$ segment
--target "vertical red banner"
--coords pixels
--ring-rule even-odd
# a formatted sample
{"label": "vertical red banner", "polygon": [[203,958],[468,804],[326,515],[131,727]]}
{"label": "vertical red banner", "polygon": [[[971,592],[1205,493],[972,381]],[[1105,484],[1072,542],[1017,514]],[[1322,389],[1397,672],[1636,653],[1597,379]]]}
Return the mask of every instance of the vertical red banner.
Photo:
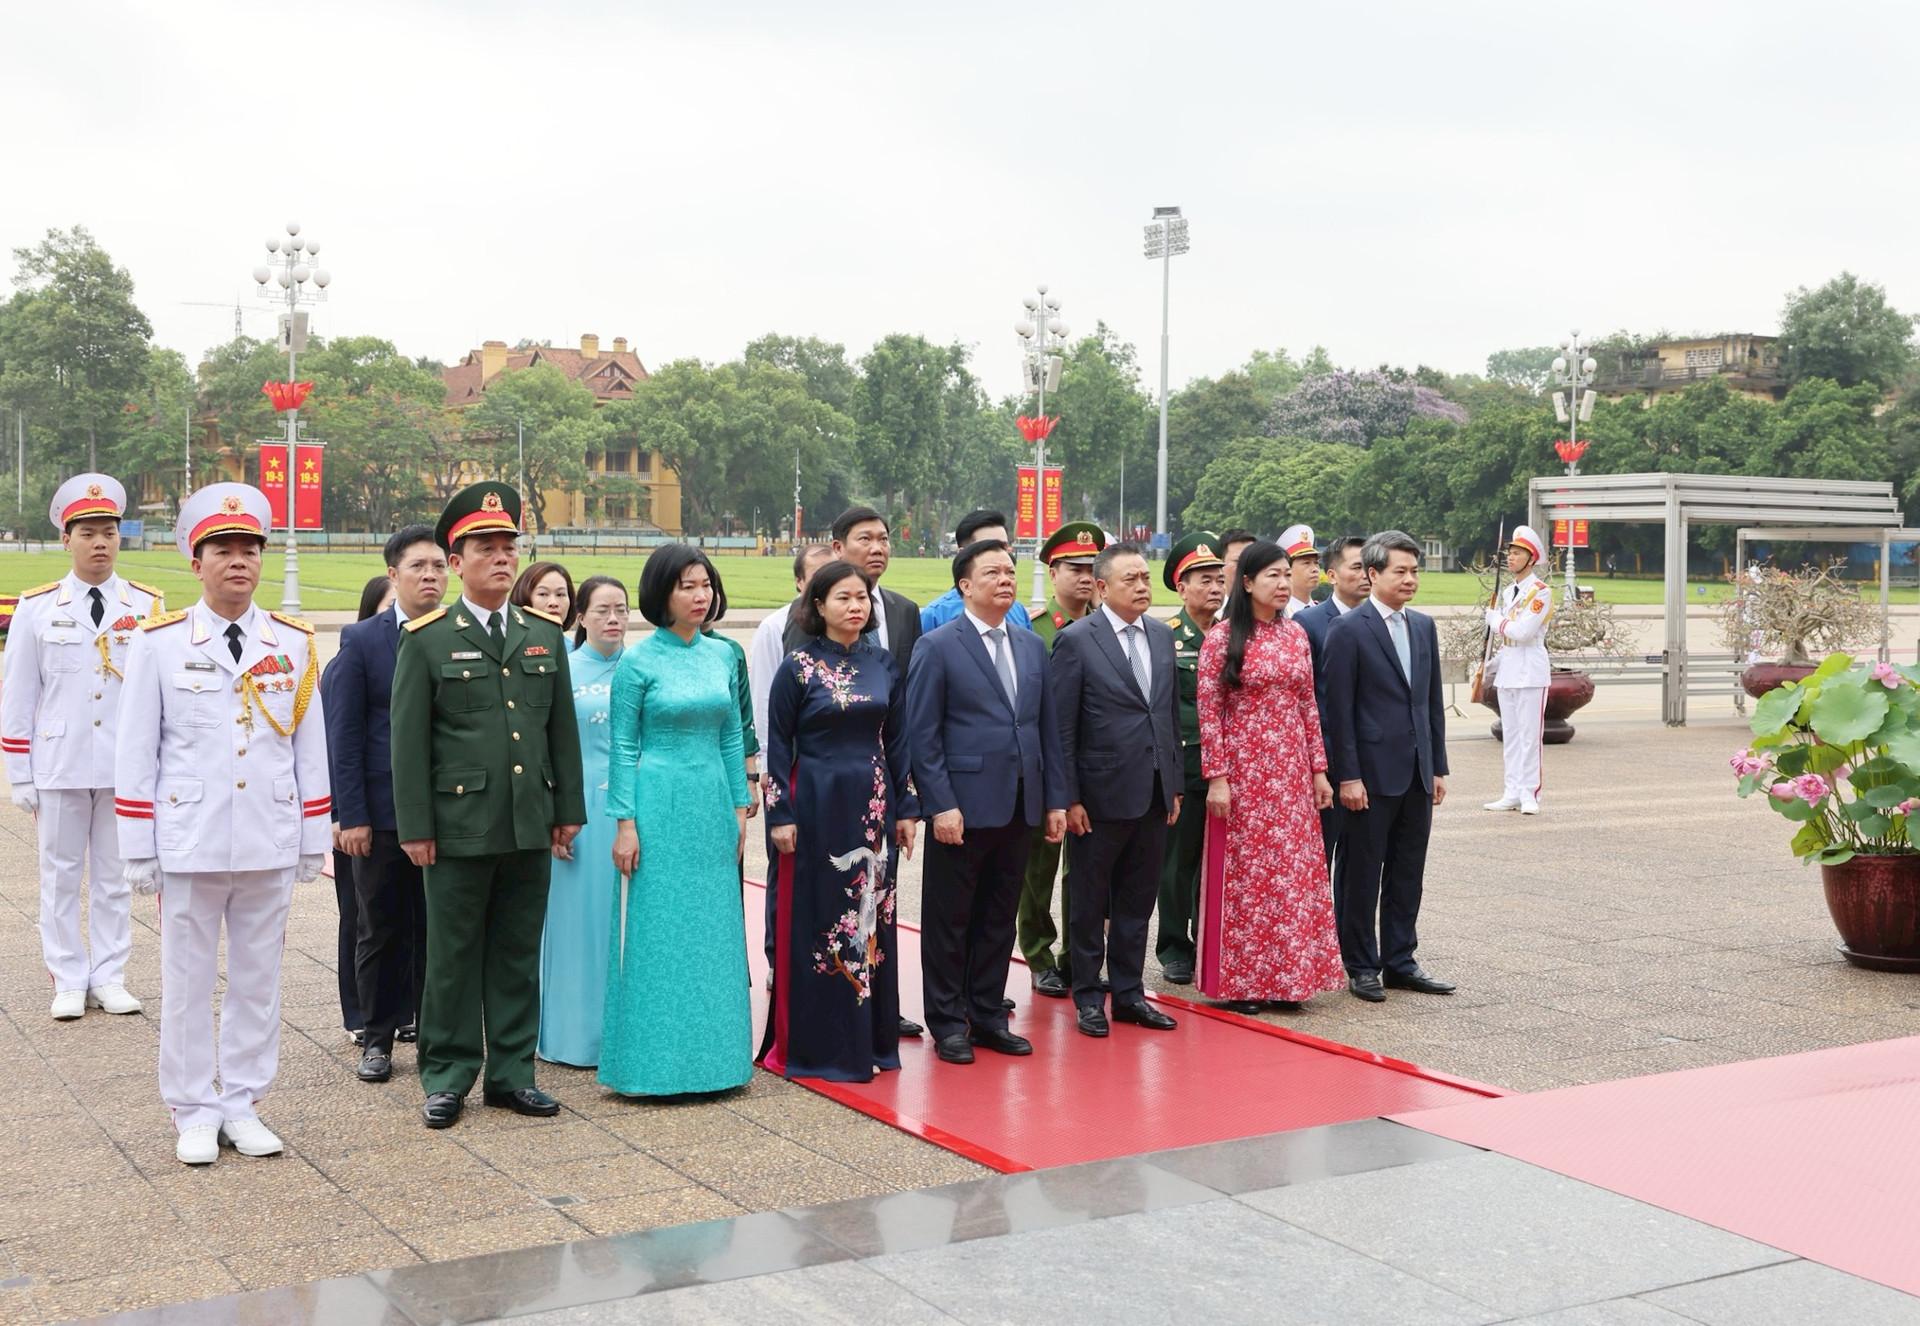
{"label": "vertical red banner", "polygon": [[1015,527],[1013,537],[1020,540],[1033,540],[1038,538],[1038,482],[1035,466],[1017,466],[1017,485]]}
{"label": "vertical red banner", "polygon": [[1062,522],[1063,486],[1063,469],[1049,466],[1045,474],[1042,507],[1042,523],[1041,538],[1048,537],[1058,529]]}
{"label": "vertical red banner", "polygon": [[294,488],[294,521],[296,529],[319,529],[323,526],[322,511],[323,447],[318,444],[297,444],[295,461],[297,469]]}
{"label": "vertical red banner", "polygon": [[260,453],[258,486],[269,500],[271,525],[275,529],[286,529],[288,518],[288,469],[287,448],[284,442],[261,441],[259,445]]}

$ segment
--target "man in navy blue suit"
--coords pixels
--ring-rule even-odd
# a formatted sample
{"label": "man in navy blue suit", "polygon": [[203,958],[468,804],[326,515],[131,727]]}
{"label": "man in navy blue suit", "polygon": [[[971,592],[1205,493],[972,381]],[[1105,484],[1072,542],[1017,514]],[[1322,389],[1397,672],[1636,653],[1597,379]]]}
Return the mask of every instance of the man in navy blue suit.
{"label": "man in navy blue suit", "polygon": [[1427,973],[1416,963],[1417,923],[1433,809],[1445,799],[1448,768],[1437,636],[1431,617],[1407,608],[1418,587],[1420,546],[1403,531],[1385,531],[1366,540],[1361,556],[1371,589],[1369,597],[1327,629],[1320,670],[1321,703],[1329,734],[1330,772],[1348,819],[1340,843],[1345,862],[1335,900],[1339,938],[1352,994],[1371,1003],[1385,1001],[1384,986],[1451,995],[1456,987]]}
{"label": "man in navy blue suit", "polygon": [[971,1063],[975,1046],[1011,1055],[1031,1054],[1032,1043],[1008,1030],[1004,996],[1032,827],[1044,825],[1047,841],[1060,842],[1064,832],[1068,790],[1047,680],[1047,651],[1036,634],[1009,626],[1007,618],[1017,595],[1013,554],[1004,540],[973,542],[953,559],[953,576],[964,602],[963,614],[919,639],[909,661],[906,697],[914,779],[923,816],[931,821],[922,894],[922,975],[926,1022],[939,1057],[949,1063]]}
{"label": "man in navy blue suit", "polygon": [[342,630],[339,650],[321,680],[338,848],[353,861],[353,892],[358,909],[354,978],[365,1026],[359,1077],[371,1083],[389,1080],[395,1032],[414,1023],[425,956],[425,910],[421,870],[402,852],[397,835],[391,767],[389,711],[393,673],[403,623],[437,608],[447,582],[448,564],[430,526],[413,524],[390,537],[384,558],[394,587],[394,605]]}
{"label": "man in navy blue suit", "polygon": [[[1328,730],[1322,683],[1322,669],[1327,633],[1332,624],[1365,601],[1369,590],[1362,561],[1363,538],[1349,536],[1332,540],[1323,559],[1331,578],[1332,591],[1328,597],[1297,613],[1292,620],[1307,633],[1314,667],[1316,698],[1331,765],[1331,736]],[[1335,850],[1344,821],[1344,810],[1336,798],[1334,805],[1320,812],[1325,857],[1330,866],[1334,863]],[[1336,876],[1334,886],[1337,906],[1339,882]]]}

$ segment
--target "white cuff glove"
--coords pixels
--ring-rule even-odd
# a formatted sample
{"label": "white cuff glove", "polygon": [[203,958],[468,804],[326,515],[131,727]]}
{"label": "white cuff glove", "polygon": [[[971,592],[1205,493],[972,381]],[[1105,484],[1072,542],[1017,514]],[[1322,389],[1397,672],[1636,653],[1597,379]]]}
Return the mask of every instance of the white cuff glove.
{"label": "white cuff glove", "polygon": [[294,880],[301,884],[312,882],[321,874],[325,861],[325,855],[301,855],[298,861]]}
{"label": "white cuff glove", "polygon": [[123,863],[123,878],[134,893],[151,896],[159,891],[161,874],[157,858],[132,858]]}
{"label": "white cuff glove", "polygon": [[11,793],[11,801],[14,806],[30,814],[37,814],[38,806],[38,796],[37,787],[31,783],[12,784]]}
{"label": "white cuff glove", "polygon": [[1494,609],[1487,609],[1484,614],[1485,623],[1487,627],[1497,633],[1504,619],[1503,614]]}

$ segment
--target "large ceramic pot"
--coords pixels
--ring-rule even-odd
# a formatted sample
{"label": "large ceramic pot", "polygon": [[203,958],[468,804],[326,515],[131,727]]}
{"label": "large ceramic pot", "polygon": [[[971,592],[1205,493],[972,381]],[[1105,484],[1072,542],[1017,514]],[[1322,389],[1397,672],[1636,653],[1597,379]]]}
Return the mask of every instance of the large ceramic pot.
{"label": "large ceramic pot", "polygon": [[1757,662],[1747,666],[1740,675],[1740,683],[1744,691],[1756,700],[1789,681],[1799,681],[1814,673],[1817,664],[1792,664],[1776,662]]}
{"label": "large ceramic pot", "polygon": [[1839,951],[1854,965],[1875,970],[1920,973],[1920,855],[1862,856],[1840,864],[1820,867],[1829,911],[1842,939]]}
{"label": "large ceramic pot", "polygon": [[[1575,712],[1589,703],[1595,694],[1595,684],[1590,675],[1581,670],[1556,668],[1552,671],[1546,699],[1543,744],[1563,744],[1572,740],[1577,730],[1566,720]],[[1488,687],[1481,701],[1484,706],[1499,713],[1497,687]],[[1502,725],[1496,721],[1491,730],[1496,739],[1503,739]]]}

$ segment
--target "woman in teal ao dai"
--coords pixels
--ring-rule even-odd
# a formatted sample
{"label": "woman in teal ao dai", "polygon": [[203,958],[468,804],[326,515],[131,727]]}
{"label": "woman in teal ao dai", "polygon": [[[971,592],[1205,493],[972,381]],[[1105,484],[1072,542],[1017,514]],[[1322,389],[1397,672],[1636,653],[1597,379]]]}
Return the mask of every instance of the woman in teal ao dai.
{"label": "woman in teal ao dai", "polygon": [[683,543],[656,548],[642,573],[638,606],[655,631],[627,650],[614,674],[610,702],[611,753],[607,810],[617,824],[612,854],[616,869],[628,879],[616,894],[609,945],[604,1023],[598,1076],[601,1083],[627,1096],[711,1093],[743,1086],[752,1073],[752,1016],[737,862],[748,801],[739,706],[733,688],[733,658],[726,644],[699,633],[720,590],[719,577],[704,554]]}
{"label": "woman in teal ao dai", "polygon": [[580,623],[569,661],[587,792],[588,820],[572,844],[571,859],[554,861],[540,956],[541,1001],[537,1054],[544,1060],[584,1068],[595,1067],[599,1061],[607,981],[609,942],[620,880],[610,858],[616,829],[607,811],[611,749],[609,716],[612,677],[622,656],[628,620],[627,592],[617,579],[596,575],[579,587]]}

